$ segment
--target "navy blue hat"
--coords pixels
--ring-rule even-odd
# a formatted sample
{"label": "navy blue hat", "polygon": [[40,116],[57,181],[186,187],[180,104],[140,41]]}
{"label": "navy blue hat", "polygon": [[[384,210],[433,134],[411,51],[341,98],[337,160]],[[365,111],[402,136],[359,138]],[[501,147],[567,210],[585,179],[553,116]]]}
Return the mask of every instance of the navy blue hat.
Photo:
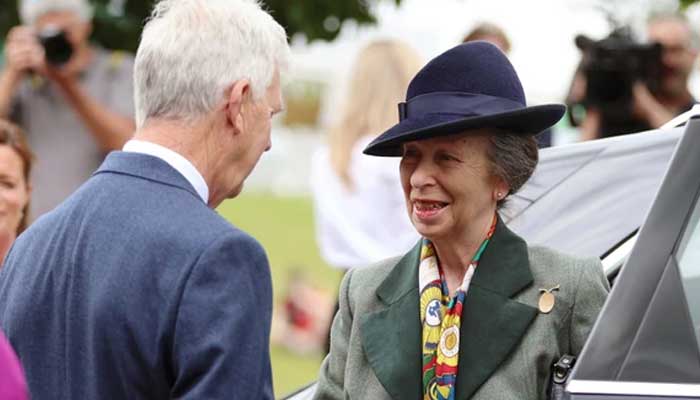
{"label": "navy blue hat", "polygon": [[522,86],[515,70],[507,58],[496,46],[484,41],[474,41],[459,45],[439,55],[422,68],[409,84],[405,102],[399,104],[399,122],[370,143],[364,151],[367,155],[386,156],[402,156],[402,143],[461,133],[467,130],[486,128],[498,128],[509,132],[534,135],[555,124],[563,115],[566,108],[561,104],[551,104],[528,107]]}

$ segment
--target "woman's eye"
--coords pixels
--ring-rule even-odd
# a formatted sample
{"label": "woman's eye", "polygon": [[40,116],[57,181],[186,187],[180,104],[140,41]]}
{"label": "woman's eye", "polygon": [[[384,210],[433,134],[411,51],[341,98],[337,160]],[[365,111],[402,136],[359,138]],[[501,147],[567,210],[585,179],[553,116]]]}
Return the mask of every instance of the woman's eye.
{"label": "woman's eye", "polygon": [[417,153],[415,151],[411,150],[405,150],[402,157],[404,159],[411,158],[411,159],[416,157],[417,155]]}

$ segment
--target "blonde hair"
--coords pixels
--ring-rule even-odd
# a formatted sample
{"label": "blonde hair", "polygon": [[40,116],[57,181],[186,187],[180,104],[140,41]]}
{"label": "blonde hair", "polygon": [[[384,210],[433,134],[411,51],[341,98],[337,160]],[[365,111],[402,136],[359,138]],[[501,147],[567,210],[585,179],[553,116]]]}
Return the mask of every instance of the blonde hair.
{"label": "blonde hair", "polygon": [[353,148],[359,139],[368,135],[376,136],[398,122],[398,109],[397,104],[405,99],[406,90],[410,81],[423,64],[419,56],[410,46],[395,40],[374,41],[361,51],[353,67],[348,93],[336,124],[331,127],[329,137],[331,166],[348,188],[352,188],[353,184],[349,171]]}

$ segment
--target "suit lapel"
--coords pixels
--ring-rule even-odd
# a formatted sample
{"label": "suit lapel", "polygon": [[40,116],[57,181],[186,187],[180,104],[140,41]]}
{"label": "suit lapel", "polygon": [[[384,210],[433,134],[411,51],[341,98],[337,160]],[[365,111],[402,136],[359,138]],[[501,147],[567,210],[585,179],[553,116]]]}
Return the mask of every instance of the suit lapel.
{"label": "suit lapel", "polygon": [[536,308],[514,301],[512,297],[532,283],[533,278],[530,270],[526,243],[507,228],[499,218],[496,229],[489,244],[483,253],[465,300],[460,331],[460,351],[456,390],[456,399],[469,399],[477,390],[498,368],[513,350],[527,330],[537,313]]}
{"label": "suit lapel", "polygon": [[412,250],[401,259],[377,290],[377,296],[387,307],[364,317],[361,321],[361,332],[363,347],[369,363],[378,379],[390,395],[397,400],[420,400],[422,388],[421,383],[421,329],[419,310],[418,275],[417,270],[420,254],[420,241]]}
{"label": "suit lapel", "polygon": [[[526,242],[507,228],[499,218],[493,237],[482,256],[465,301],[460,332],[460,354],[456,388],[456,399],[469,399],[477,390],[498,368],[513,350],[527,330],[537,313],[536,308],[514,301],[512,297],[530,285],[533,279],[530,269]],[[419,317],[418,268],[420,249],[420,242],[401,259],[377,290],[377,296],[387,307],[366,316],[360,321],[363,347],[369,363],[378,379],[394,400],[420,400],[422,396],[422,368],[420,351],[422,330]]]}

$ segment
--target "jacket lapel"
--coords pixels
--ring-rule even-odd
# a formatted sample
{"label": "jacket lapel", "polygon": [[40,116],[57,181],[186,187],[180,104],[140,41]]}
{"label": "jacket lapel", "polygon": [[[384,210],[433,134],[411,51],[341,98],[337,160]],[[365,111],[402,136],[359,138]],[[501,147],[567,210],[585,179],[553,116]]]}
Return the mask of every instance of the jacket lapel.
{"label": "jacket lapel", "polygon": [[469,399],[476,391],[498,368],[516,346],[537,314],[536,308],[514,301],[512,297],[532,283],[533,279],[530,269],[526,242],[507,228],[499,218],[496,229],[489,244],[482,255],[465,300],[460,331],[460,351],[456,390],[456,399]]}
{"label": "jacket lapel", "polygon": [[363,347],[369,363],[378,379],[390,395],[397,400],[421,400],[422,370],[420,349],[421,345],[421,329],[419,311],[418,275],[417,270],[420,254],[420,242],[401,259],[377,290],[376,294],[387,307],[379,311],[367,315],[360,322]]}

